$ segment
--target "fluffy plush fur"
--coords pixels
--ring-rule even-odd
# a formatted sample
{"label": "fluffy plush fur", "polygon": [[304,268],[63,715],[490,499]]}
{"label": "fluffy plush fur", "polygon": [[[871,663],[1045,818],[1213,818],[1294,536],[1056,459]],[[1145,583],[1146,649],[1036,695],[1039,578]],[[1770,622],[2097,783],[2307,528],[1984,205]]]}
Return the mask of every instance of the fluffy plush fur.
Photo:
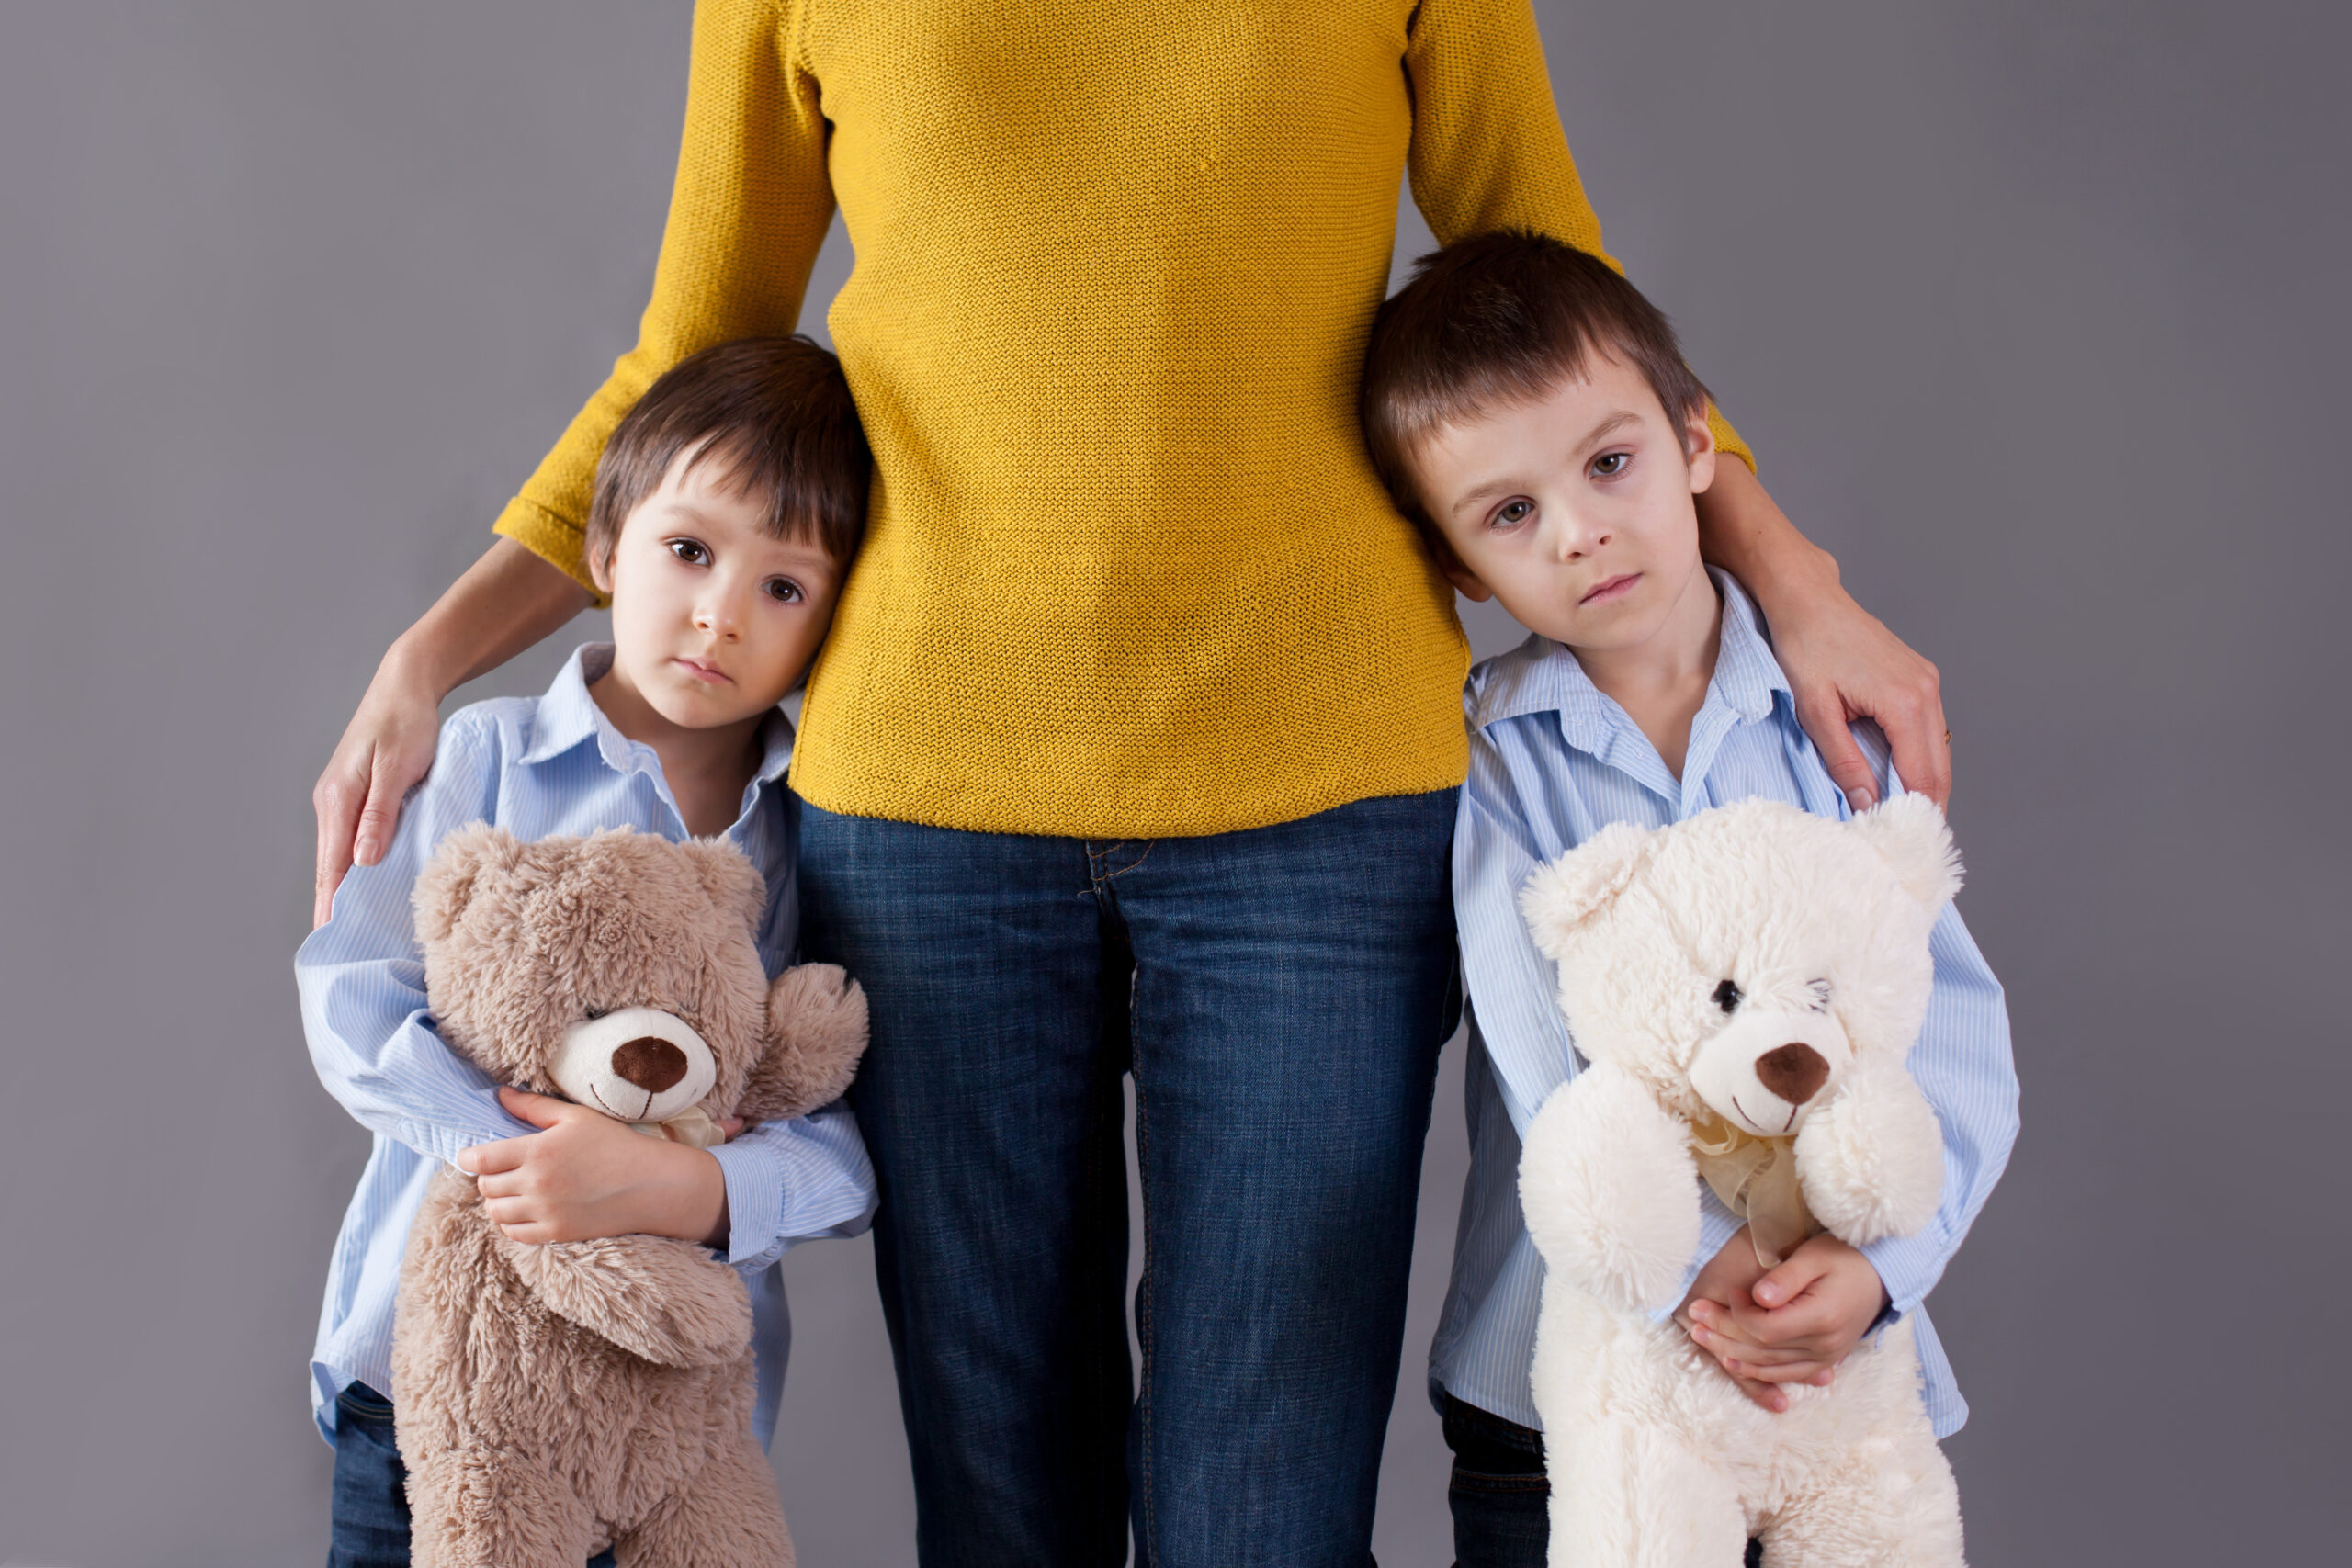
{"label": "fluffy plush fur", "polygon": [[1647,1314],[1676,1303],[1701,1229],[1692,1123],[1792,1139],[1805,1203],[1824,1227],[1854,1245],[1916,1230],[1933,1216],[1942,1181],[1939,1124],[1903,1064],[1923,1018],[1932,975],[1927,939],[1960,874],[1940,814],[1922,796],[1905,795],[1843,825],[1776,802],[1743,802],[1655,832],[1614,825],[1531,879],[1521,902],[1538,945],[1559,964],[1560,1003],[1587,1070],[1548,1100],[1528,1129],[1520,1177],[1523,1212],[1547,1268],[1532,1376],[1553,1487],[1550,1561],[1559,1568],[1713,1568],[1737,1562],[1745,1537],[1760,1535],[1771,1568],[1957,1568],[1963,1562],[1957,1492],[1918,1397],[1919,1366],[1907,1321],[1857,1348],[1829,1388],[1792,1388],[1791,1410],[1777,1416],[1751,1404],[1676,1325]]}
{"label": "fluffy plush fur", "polygon": [[[691,1242],[641,1235],[548,1247],[510,1243],[487,1218],[471,1179],[449,1168],[437,1175],[408,1239],[396,1315],[393,1375],[399,1447],[408,1467],[416,1568],[573,1568],[609,1541],[622,1564],[710,1568],[791,1563],[792,1552],[769,1468],[751,1432],[753,1387],[748,1292],[733,1269]],[[477,826],[444,840],[414,893],[430,1002],[443,1038],[500,1080],[553,1095],[584,1083],[643,1084],[643,1099],[620,1112],[641,1121],[684,1110],[657,1102],[709,1084],[698,1109],[752,1121],[799,1113],[839,1098],[866,1041],[864,996],[835,966],[805,964],[767,984],[752,932],[765,903],[762,877],[736,850],[718,842],[677,843],[624,830],[523,843],[504,830]],[[631,1009],[656,1009],[674,1021],[614,1049],[603,1077],[587,1079],[557,1065],[589,1021]]]}

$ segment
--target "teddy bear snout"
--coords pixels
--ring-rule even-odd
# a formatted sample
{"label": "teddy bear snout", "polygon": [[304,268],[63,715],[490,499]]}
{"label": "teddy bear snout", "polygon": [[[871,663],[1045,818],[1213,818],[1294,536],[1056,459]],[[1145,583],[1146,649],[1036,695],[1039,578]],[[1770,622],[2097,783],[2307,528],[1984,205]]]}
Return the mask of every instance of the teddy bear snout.
{"label": "teddy bear snout", "polygon": [[1756,1075],[1764,1087],[1792,1105],[1804,1105],[1818,1092],[1829,1077],[1829,1065],[1820,1053],[1800,1041],[1782,1045],[1759,1056],[1756,1065]]}
{"label": "teddy bear snout", "polygon": [[619,1047],[613,1055],[613,1070],[625,1080],[655,1095],[672,1087],[684,1077],[689,1065],[684,1053],[668,1041],[650,1035],[634,1038]]}
{"label": "teddy bear snout", "polygon": [[717,1082],[717,1062],[709,1045],[691,1025],[673,1013],[651,1008],[631,1008],[577,1022],[568,1029],[548,1074],[568,1098],[623,1121],[652,1123],[677,1116],[709,1094]]}
{"label": "teddy bear snout", "polygon": [[1807,1114],[1826,1101],[1852,1055],[1851,1044],[1835,1016],[1791,1008],[1744,1006],[1735,1020],[1700,1046],[1690,1068],[1690,1085],[1722,1119],[1758,1136],[1793,1135]]}

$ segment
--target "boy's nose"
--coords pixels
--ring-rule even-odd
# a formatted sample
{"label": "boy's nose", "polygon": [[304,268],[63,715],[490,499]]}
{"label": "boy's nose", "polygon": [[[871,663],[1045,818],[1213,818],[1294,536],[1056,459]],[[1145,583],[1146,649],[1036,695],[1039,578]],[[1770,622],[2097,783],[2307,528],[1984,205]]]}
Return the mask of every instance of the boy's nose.
{"label": "boy's nose", "polygon": [[1588,527],[1573,521],[1559,529],[1556,540],[1557,558],[1563,561],[1572,560],[1607,544],[1612,536],[1607,531]]}

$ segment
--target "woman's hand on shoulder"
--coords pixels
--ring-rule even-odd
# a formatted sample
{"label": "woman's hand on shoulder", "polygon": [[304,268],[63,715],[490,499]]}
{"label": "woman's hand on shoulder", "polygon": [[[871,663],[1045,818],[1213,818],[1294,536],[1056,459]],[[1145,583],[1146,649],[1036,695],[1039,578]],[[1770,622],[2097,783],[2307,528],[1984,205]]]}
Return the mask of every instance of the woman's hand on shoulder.
{"label": "woman's hand on shoulder", "polygon": [[1849,730],[1854,720],[1868,718],[1877,723],[1892,750],[1894,773],[1906,787],[1929,795],[1939,807],[1948,808],[1951,784],[1950,738],[1936,666],[1912,649],[1835,584],[1827,592],[1773,615],[1774,650],[1791,683],[1798,719],[1816,746],[1833,780],[1858,813],[1876,803],[1879,780]]}
{"label": "woman's hand on shoulder", "polygon": [[438,693],[411,675],[393,655],[388,655],[311,792],[317,825],[313,926],[323,925],[331,915],[333,896],[352,864],[375,864],[391,841],[404,796],[429,771],[438,740]]}
{"label": "woman's hand on shoulder", "polygon": [[329,919],[334,893],[353,863],[373,864],[390,845],[406,792],[424,777],[434,759],[438,737],[438,704],[457,685],[496,667],[560,627],[592,602],[589,592],[571,577],[509,538],[501,537],[388,651],[312,794],[318,831],[314,879],[314,927]]}
{"label": "woman's hand on shoulder", "polygon": [[1703,554],[1738,578],[1758,603],[1770,627],[1774,652],[1792,686],[1797,717],[1819,750],[1833,780],[1857,812],[1876,803],[1879,781],[1849,728],[1856,719],[1871,718],[1886,736],[1895,773],[1906,785],[1948,808],[1951,782],[1950,739],[1937,669],[1853,600],[1841,585],[1835,559],[1803,537],[1743,462],[1726,459],[1715,465],[1715,481],[1698,500]]}

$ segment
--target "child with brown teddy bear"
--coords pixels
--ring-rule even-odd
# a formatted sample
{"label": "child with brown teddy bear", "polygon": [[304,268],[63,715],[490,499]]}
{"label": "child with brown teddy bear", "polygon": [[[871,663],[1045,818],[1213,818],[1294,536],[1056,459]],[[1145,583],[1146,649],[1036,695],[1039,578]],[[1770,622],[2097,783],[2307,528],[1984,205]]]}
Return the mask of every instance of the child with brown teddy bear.
{"label": "child with brown teddy bear", "polygon": [[709,1246],[742,1274],[749,1289],[758,1387],[752,1424],[763,1445],[773,1432],[789,1331],[775,1259],[797,1240],[862,1231],[876,1206],[874,1177],[853,1118],[839,1106],[745,1128],[730,1120],[695,1137],[652,1137],[591,1107],[504,1087],[451,1048],[429,1004],[413,898],[429,859],[452,832],[483,822],[525,842],[623,828],[670,841],[722,839],[766,882],[754,926],[760,960],[771,980],[795,958],[798,932],[794,801],[784,783],[794,731],[777,705],[800,682],[825,633],[865,522],[870,457],[837,361],[804,338],[725,344],[684,361],[660,379],[616,429],[601,459],[585,547],[594,580],[612,601],[614,642],[580,648],[544,695],[475,704],[447,721],[433,770],[401,815],[397,839],[377,864],[354,870],[295,960],[306,1032],[323,1084],[374,1136],[374,1148],[337,1238],[312,1365],[314,1412],[335,1453],[332,1564],[407,1563],[411,1548],[406,1473],[393,1440],[394,1300],[412,1224],[445,1165],[474,1177],[481,1210],[510,1243],[563,1243],[628,1235],[666,1236]]}

